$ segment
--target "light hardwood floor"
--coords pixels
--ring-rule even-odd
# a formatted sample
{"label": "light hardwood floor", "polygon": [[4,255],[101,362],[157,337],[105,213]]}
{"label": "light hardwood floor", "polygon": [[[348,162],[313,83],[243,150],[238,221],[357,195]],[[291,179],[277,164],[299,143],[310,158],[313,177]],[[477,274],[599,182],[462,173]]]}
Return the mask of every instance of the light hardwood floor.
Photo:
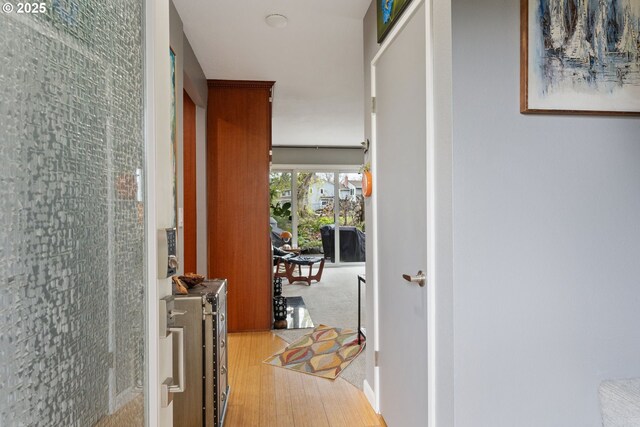
{"label": "light hardwood floor", "polygon": [[316,427],[385,427],[384,422],[372,409],[361,391],[346,381],[340,378],[333,381],[263,364],[262,361],[288,344],[270,332],[229,334],[229,379],[231,390],[224,427]]}

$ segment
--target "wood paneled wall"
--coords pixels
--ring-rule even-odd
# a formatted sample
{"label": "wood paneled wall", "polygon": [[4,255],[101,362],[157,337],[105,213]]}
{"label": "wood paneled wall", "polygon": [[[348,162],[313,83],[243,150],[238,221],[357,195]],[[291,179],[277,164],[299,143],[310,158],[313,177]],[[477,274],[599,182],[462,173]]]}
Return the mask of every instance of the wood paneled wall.
{"label": "wood paneled wall", "polygon": [[203,273],[197,271],[197,208],[196,191],[197,187],[196,168],[196,106],[189,96],[184,90],[183,99],[183,193],[184,200],[183,217],[184,267],[183,272],[188,273],[192,272]]}
{"label": "wood paneled wall", "polygon": [[269,152],[271,148],[271,88],[275,82],[235,81],[209,80],[207,168],[208,220],[208,276],[212,278],[228,278],[228,326],[230,332],[270,330],[272,322],[271,243],[269,235]]}

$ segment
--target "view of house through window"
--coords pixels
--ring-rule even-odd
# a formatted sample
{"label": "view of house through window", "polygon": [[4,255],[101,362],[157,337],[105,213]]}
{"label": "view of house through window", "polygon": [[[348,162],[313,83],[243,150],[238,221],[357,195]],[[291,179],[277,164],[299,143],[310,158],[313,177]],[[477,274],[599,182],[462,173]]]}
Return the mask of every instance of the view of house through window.
{"label": "view of house through window", "polygon": [[[274,246],[279,247],[287,244],[300,250],[302,254],[323,256],[326,263],[355,262],[364,262],[365,223],[361,173],[353,172],[316,171],[272,171],[270,178],[271,235]],[[336,220],[339,232],[336,239]],[[292,234],[289,242],[287,232]]]}
{"label": "view of house through window", "polygon": [[326,229],[335,222],[334,198],[335,190],[335,174],[331,172],[297,172],[297,179],[297,240],[298,246],[306,254],[324,254],[327,262],[335,262],[336,260],[325,255],[333,252],[333,243],[326,235]]}
{"label": "view of house through window", "polygon": [[358,173],[340,173],[339,177],[340,189],[339,196],[340,262],[365,262],[365,219],[364,198],[362,188],[362,175]]}
{"label": "view of house through window", "polygon": [[275,237],[279,237],[283,231],[293,232],[292,222],[292,172],[275,172],[270,174],[270,201],[271,223],[271,230]]}

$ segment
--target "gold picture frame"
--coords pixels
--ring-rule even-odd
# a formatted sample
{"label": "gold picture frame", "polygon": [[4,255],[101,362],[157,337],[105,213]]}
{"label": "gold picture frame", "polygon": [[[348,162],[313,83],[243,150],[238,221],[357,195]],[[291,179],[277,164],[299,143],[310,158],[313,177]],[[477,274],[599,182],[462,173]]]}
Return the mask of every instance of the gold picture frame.
{"label": "gold picture frame", "polygon": [[[521,53],[520,112],[526,114],[567,114],[640,116],[640,47],[633,45],[625,25],[640,26],[640,8],[632,5],[638,0],[603,0],[597,3],[586,0],[521,0]],[[606,7],[613,1],[630,6],[611,10]]]}

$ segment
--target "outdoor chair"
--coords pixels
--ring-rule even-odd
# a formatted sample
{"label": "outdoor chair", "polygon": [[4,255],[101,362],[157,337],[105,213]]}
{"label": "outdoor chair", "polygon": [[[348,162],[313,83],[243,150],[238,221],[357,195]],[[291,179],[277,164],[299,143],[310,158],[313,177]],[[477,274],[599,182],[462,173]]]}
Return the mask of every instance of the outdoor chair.
{"label": "outdoor chair", "polygon": [[286,263],[288,259],[295,257],[295,254],[289,253],[274,246],[272,247],[273,253],[273,264],[275,267],[274,278],[278,278],[287,277],[287,265]]}

